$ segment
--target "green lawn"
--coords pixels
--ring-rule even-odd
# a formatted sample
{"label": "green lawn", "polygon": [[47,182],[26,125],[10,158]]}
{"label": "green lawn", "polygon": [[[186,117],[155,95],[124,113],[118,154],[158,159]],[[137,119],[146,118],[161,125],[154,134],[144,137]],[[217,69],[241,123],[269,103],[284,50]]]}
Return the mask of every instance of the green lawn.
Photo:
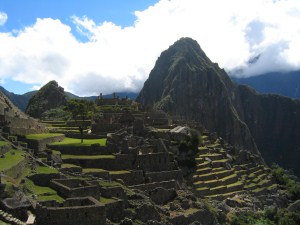
{"label": "green lawn", "polygon": [[125,170],[122,170],[118,171],[109,171],[109,174],[114,175],[126,174],[130,174],[130,171]]}
{"label": "green lawn", "polygon": [[7,145],[8,147],[9,143],[5,141],[0,141],[0,147],[3,146]]}
{"label": "green lawn", "polygon": [[16,165],[20,162],[25,158],[24,156],[24,152],[20,150],[10,150],[10,151],[6,153],[4,158],[0,158],[0,171],[3,171],[7,170]]}
{"label": "green lawn", "polygon": [[26,179],[26,181],[25,185],[27,189],[31,191],[36,195],[37,195],[37,199],[40,201],[53,200],[55,200],[59,202],[62,202],[64,199],[59,196],[56,191],[52,189],[49,187],[45,187],[39,186],[34,184],[34,182],[28,179]]}
{"label": "green lawn", "polygon": [[123,186],[121,184],[115,181],[109,181],[101,180],[100,182],[99,180],[99,185],[103,187],[110,187]]}
{"label": "green lawn", "polygon": [[37,173],[46,174],[58,173],[58,170],[54,168],[46,167],[42,166],[38,166],[36,169],[36,171]]}
{"label": "green lawn", "polygon": [[75,168],[79,168],[81,167],[73,164],[63,164],[62,163],[61,168],[72,168],[77,167]]}
{"label": "green lawn", "polygon": [[52,137],[56,137],[61,136],[64,134],[56,133],[41,133],[39,134],[32,134],[26,135],[26,139],[35,140],[40,140]]}
{"label": "green lawn", "polygon": [[115,159],[115,156],[113,155],[90,155],[92,156],[88,155],[62,155],[62,159]]}
{"label": "green lawn", "polygon": [[108,172],[108,171],[103,169],[97,168],[85,168],[81,171],[84,173],[95,172],[100,172],[98,173],[103,172]]}
{"label": "green lawn", "polygon": [[98,139],[83,139],[83,143],[81,143],[81,139],[69,138],[64,138],[64,140],[60,142],[55,142],[50,144],[50,145],[71,146],[89,146],[93,144],[100,144],[102,146],[106,146],[106,138]]}
{"label": "green lawn", "polygon": [[111,203],[111,202],[115,202],[117,200],[110,198],[106,198],[102,196],[100,198],[100,202],[104,204]]}

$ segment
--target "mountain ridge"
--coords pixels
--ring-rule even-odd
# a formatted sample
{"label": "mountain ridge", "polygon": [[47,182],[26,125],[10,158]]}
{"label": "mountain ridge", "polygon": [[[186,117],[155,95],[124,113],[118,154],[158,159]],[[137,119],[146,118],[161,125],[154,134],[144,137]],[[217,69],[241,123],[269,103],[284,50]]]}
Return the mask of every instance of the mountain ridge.
{"label": "mountain ridge", "polygon": [[300,70],[296,71],[286,72],[276,72],[263,74],[246,78],[239,78],[232,76],[231,77],[232,80],[239,84],[244,84],[249,86],[261,93],[266,93],[264,94],[270,93],[277,94],[292,98],[300,99]]}
{"label": "mountain ridge", "polygon": [[[27,106],[31,97],[38,92],[38,90],[34,91],[27,92],[23,94],[19,95],[20,94],[16,94],[5,89],[4,87],[0,86],[0,91],[17,107],[22,111],[25,112]],[[91,101],[95,100],[98,96],[89,96],[81,97],[74,94],[70,92],[65,92],[67,98],[74,99],[84,99],[91,100]],[[121,98],[125,98],[126,96],[132,99],[134,99],[136,98],[138,94],[133,92],[115,92],[117,93],[115,94]],[[113,94],[114,93],[110,94],[103,95],[103,98],[112,98]]]}

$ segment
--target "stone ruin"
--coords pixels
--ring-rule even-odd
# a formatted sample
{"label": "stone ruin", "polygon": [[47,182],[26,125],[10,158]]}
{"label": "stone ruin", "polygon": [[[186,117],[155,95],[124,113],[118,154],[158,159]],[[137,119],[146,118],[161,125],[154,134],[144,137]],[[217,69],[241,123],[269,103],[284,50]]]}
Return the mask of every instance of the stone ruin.
{"label": "stone ruin", "polygon": [[37,205],[36,211],[37,215],[37,225],[71,225],[78,224],[101,225],[106,225],[106,217],[105,206],[101,203],[92,197],[81,197],[79,198],[70,198],[66,199],[63,203],[58,203],[54,201],[50,201],[42,203]]}

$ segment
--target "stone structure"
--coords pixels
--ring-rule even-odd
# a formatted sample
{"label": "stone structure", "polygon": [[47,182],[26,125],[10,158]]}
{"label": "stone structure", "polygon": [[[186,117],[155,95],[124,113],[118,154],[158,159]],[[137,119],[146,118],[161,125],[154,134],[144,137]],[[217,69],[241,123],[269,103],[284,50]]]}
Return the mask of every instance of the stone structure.
{"label": "stone structure", "polygon": [[98,199],[100,198],[99,185],[91,183],[90,182],[78,179],[54,179],[50,181],[50,187],[54,189],[55,190],[57,190],[60,195],[66,198],[82,197],[86,197],[90,196],[95,198]]}
{"label": "stone structure", "polygon": [[106,217],[105,206],[101,203],[91,197],[84,197],[82,198],[71,198],[67,199],[61,204],[54,201],[45,203],[42,205],[39,204],[36,209],[37,216],[36,220],[38,225],[72,225],[76,224],[85,225],[106,225]]}

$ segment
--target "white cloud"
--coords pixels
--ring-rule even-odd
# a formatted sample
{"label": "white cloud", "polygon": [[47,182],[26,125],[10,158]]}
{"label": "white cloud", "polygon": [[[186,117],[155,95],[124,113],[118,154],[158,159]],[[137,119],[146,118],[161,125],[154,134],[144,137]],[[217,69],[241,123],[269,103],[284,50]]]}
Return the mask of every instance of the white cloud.
{"label": "white cloud", "polygon": [[4,25],[6,22],[8,18],[7,14],[5,13],[0,11],[0,26]]}
{"label": "white cloud", "polygon": [[[165,0],[161,0],[156,4],[143,11],[135,11],[136,21],[132,26],[122,28],[122,27],[108,21],[98,24],[87,17],[80,18],[73,16],[73,21],[77,28],[75,32],[85,35],[88,41],[81,42],[72,34],[70,26],[64,24],[60,21],[49,18],[45,19],[37,19],[35,24],[18,32],[0,33],[0,80],[9,78],[23,82],[41,85],[53,79],[66,89],[80,95],[89,95],[102,93],[108,93],[118,90],[129,90],[138,91],[149,74],[161,52],[181,37],[190,37],[198,41],[202,48],[212,60],[229,71],[242,67],[244,77],[275,70],[292,70],[300,68],[300,43],[300,0],[283,0],[279,1],[267,0]],[[248,65],[249,59],[262,54],[256,64]]]}

